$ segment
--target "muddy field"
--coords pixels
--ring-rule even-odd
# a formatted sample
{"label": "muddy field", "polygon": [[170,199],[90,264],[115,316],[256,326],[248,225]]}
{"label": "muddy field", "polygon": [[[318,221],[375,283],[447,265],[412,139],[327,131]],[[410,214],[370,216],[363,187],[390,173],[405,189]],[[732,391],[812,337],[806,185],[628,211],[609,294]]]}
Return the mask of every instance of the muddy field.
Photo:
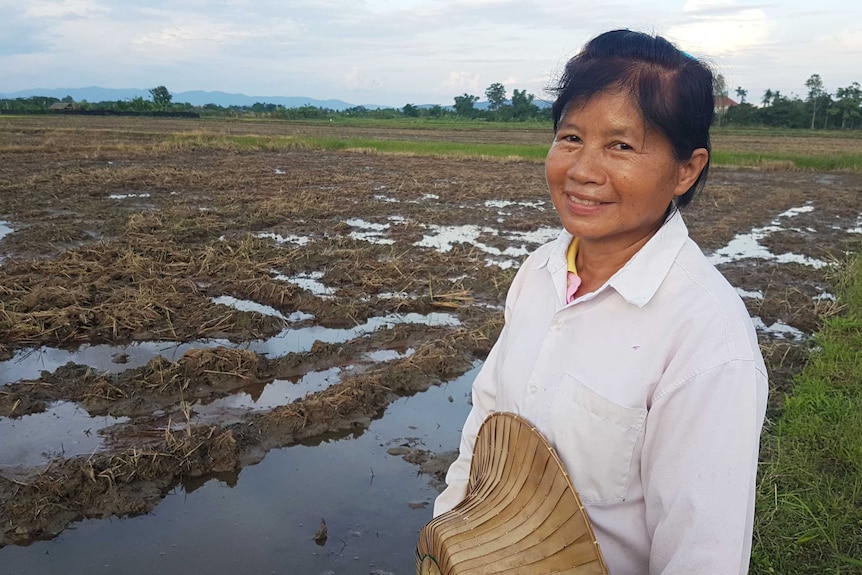
{"label": "muddy field", "polygon": [[[410,572],[415,533],[430,516],[430,503],[457,442],[471,378],[500,331],[505,290],[524,255],[557,235],[559,225],[546,194],[541,163],[375,154],[363,149],[337,152],[249,148],[219,140],[220,135],[309,136],[541,143],[550,136],[537,130],[440,131],[214,121],[93,118],[0,118],[0,562],[14,572],[74,572],[108,564],[123,572],[158,572],[140,563],[159,556],[159,573],[202,568],[225,574],[241,566],[268,572],[351,573]],[[714,168],[706,192],[684,215],[691,234],[739,291],[755,320],[772,380],[771,416],[803,361],[819,316],[839,312],[833,296],[833,271],[862,240],[862,175]],[[749,140],[719,140],[717,146],[752,145]],[[320,537],[320,519],[327,519],[327,537]],[[810,140],[807,146],[839,146]]]}

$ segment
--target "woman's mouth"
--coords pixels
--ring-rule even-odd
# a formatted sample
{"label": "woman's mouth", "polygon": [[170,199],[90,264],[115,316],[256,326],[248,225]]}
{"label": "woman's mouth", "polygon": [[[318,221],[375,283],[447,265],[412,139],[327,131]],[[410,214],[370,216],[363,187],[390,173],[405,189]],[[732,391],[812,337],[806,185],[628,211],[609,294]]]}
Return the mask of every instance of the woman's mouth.
{"label": "woman's mouth", "polygon": [[579,198],[572,195],[567,194],[566,197],[570,202],[580,205],[589,206],[595,206],[600,205],[604,202],[595,201],[586,199]]}

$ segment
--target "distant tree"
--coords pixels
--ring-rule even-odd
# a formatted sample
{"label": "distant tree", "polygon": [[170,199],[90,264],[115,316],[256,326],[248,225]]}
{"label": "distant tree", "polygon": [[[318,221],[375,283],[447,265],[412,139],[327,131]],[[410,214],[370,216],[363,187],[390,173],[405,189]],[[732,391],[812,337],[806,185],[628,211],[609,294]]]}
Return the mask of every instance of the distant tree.
{"label": "distant tree", "polygon": [[476,112],[474,105],[479,100],[478,96],[470,95],[466,93],[461,96],[456,96],[454,99],[455,102],[454,107],[457,115],[467,117],[474,117]]}
{"label": "distant tree", "polygon": [[74,100],[69,94],[60,100],[64,103],[74,104]]}
{"label": "distant tree", "polygon": [[139,96],[132,99],[129,104],[129,108],[133,111],[141,112],[142,111],[147,111],[153,104],[145,100]]}
{"label": "distant tree", "polygon": [[774,95],[773,91],[770,89],[764,90],[764,93],[761,102],[764,107],[771,105]]}
{"label": "distant tree", "polygon": [[344,110],[343,114],[346,116],[359,117],[366,117],[369,115],[369,111],[366,107],[362,106],[355,106]]}
{"label": "distant tree", "polygon": [[149,90],[149,92],[155,104],[160,107],[165,108],[169,107],[171,103],[172,97],[168,90],[165,86],[159,86]]}
{"label": "distant tree", "polygon": [[746,98],[748,93],[747,90],[743,89],[742,87],[738,86],[735,90],[736,95],[739,99],[739,103],[742,104],[746,103]]}
{"label": "distant tree", "polygon": [[493,83],[485,90],[485,94],[488,100],[490,110],[495,111],[500,109],[506,103],[506,91],[504,86],[500,83]]}
{"label": "distant tree", "polygon": [[754,106],[748,103],[742,103],[727,109],[724,120],[727,125],[736,125],[740,126],[751,125],[755,125],[761,123],[760,110]]}
{"label": "distant tree", "polygon": [[436,118],[442,117],[446,113],[443,107],[435,104],[428,109],[427,113],[429,117]]}
{"label": "distant tree", "polygon": [[829,114],[839,117],[841,121],[840,129],[853,129],[856,122],[862,115],[862,88],[858,82],[853,82],[850,86],[837,89],[835,106],[829,110]]}
{"label": "distant tree", "polygon": [[408,103],[402,108],[402,112],[405,117],[415,118],[420,116],[420,109],[416,106],[410,103]]}
{"label": "distant tree", "polygon": [[812,74],[805,83],[805,84],[808,89],[808,98],[807,100],[811,105],[812,112],[810,128],[813,129],[815,125],[816,114],[818,109],[818,104],[822,101],[824,96],[828,94],[825,90],[822,80],[819,74]]}
{"label": "distant tree", "polygon": [[534,94],[527,94],[525,90],[514,89],[512,99],[512,116],[516,119],[525,119],[534,117],[538,109],[533,103],[534,98]]}
{"label": "distant tree", "polygon": [[713,88],[716,105],[716,119],[719,126],[721,126],[723,118],[727,110],[728,89],[725,78],[722,74],[718,74],[715,79]]}

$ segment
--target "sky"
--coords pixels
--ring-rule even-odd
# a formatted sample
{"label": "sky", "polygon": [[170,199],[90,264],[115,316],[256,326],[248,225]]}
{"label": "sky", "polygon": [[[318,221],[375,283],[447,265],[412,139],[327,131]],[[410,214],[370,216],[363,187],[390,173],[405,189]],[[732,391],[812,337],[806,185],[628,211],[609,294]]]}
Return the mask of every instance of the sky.
{"label": "sky", "polygon": [[513,89],[525,90],[539,99],[551,99],[546,90],[570,58],[592,37],[607,30],[624,28],[662,35],[690,54],[708,61],[725,78],[733,99],[738,86],[748,91],[747,101],[758,104],[766,89],[806,97],[805,80],[818,73],[829,93],[862,79],[862,4],[856,0],[681,0],[627,1],[601,0],[365,0],[0,0],[0,93],[39,88],[150,88],[164,84],[172,93],[194,90],[219,91],[257,96],[293,96],[342,100],[356,105],[453,104],[455,95],[469,94],[484,97],[490,83],[503,83],[510,97]]}

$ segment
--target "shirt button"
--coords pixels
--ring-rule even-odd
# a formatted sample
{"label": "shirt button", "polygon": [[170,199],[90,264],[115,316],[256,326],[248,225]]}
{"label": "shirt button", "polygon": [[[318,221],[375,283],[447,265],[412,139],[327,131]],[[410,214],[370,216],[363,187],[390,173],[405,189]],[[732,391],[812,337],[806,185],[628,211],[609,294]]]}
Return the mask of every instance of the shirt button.
{"label": "shirt button", "polygon": [[535,384],[531,384],[529,387],[529,388],[530,393],[534,393],[533,394],[537,392],[537,387]]}
{"label": "shirt button", "polygon": [[562,330],[562,326],[561,322],[555,322],[552,326],[552,331],[556,333],[558,333]]}

